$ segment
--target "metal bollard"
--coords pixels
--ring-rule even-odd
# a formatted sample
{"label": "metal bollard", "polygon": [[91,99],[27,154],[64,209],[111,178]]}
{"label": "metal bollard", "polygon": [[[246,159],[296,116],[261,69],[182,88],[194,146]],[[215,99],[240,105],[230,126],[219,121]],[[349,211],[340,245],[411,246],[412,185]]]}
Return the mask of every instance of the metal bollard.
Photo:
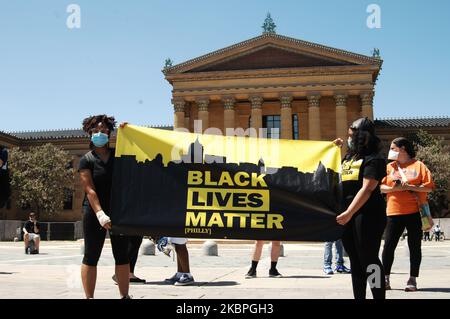
{"label": "metal bollard", "polygon": [[146,238],[143,241],[140,248],[140,255],[150,255],[154,256],[155,254],[155,244],[151,240]]}
{"label": "metal bollard", "polygon": [[[284,246],[282,243],[280,246],[280,253],[279,257],[286,257],[285,253],[284,252]],[[271,254],[272,246],[272,242],[271,242],[268,248],[269,253],[269,257]]]}
{"label": "metal bollard", "polygon": [[204,256],[218,256],[218,246],[216,242],[211,240],[209,240],[205,242],[202,247],[202,251]]}

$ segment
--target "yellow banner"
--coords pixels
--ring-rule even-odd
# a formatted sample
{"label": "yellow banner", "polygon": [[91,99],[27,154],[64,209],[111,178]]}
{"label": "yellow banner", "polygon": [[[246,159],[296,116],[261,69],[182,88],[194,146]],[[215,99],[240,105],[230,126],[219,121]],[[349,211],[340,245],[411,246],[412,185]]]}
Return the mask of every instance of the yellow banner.
{"label": "yellow banner", "polygon": [[[119,128],[117,137],[116,158],[125,155],[135,156],[137,162],[143,162],[147,160],[153,160],[159,153],[165,167],[170,161],[177,162],[187,157],[191,145],[196,142],[202,145],[203,153],[215,158],[226,158],[226,163],[250,163],[258,165],[262,159],[265,167],[277,168],[286,167],[293,167],[303,172],[315,172],[320,161],[325,167],[339,173],[341,157],[339,148],[331,142],[287,140],[281,139],[268,139],[249,137],[212,135],[180,132],[127,125],[123,128]],[[201,159],[205,160],[203,154]]]}

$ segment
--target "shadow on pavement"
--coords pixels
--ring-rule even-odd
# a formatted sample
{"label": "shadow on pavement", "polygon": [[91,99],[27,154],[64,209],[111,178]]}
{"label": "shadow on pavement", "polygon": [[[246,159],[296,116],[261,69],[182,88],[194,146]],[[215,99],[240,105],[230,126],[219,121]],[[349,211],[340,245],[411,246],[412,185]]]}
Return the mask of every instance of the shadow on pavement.
{"label": "shadow on pavement", "polygon": [[259,277],[262,278],[279,279],[289,279],[293,278],[298,279],[325,279],[333,277],[331,276],[318,276],[298,275],[294,275],[292,276],[285,276],[278,278],[271,278],[267,276],[268,277]]}
{"label": "shadow on pavement", "polygon": [[419,288],[418,291],[421,292],[437,292],[446,293],[450,293],[450,288]]}
{"label": "shadow on pavement", "polygon": [[[205,286],[234,286],[239,285],[239,283],[234,281],[219,281],[215,282],[195,282],[192,284],[187,286],[198,286],[196,287]],[[148,281],[147,280],[146,285],[157,285],[170,286],[174,286],[173,284],[169,284],[163,281]]]}

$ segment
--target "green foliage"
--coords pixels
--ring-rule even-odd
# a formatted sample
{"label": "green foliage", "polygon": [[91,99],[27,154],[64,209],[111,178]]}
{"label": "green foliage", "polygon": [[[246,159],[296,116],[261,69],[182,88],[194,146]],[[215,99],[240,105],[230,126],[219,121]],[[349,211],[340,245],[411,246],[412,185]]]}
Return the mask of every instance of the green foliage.
{"label": "green foliage", "polygon": [[72,159],[67,152],[58,147],[51,144],[46,144],[41,146],[32,147],[28,150],[22,150],[15,148],[11,150],[9,163],[10,165],[11,183],[18,205],[22,207],[29,207],[39,214],[44,213],[49,216],[63,209],[64,200],[67,196],[68,190],[73,191],[74,185],[74,172],[69,163]]}
{"label": "green foliage", "polygon": [[448,213],[448,197],[450,174],[450,147],[444,144],[444,138],[437,138],[422,130],[420,130],[412,139],[417,149],[416,158],[422,161],[430,170],[432,174],[432,177],[436,185],[436,189],[429,194],[429,199],[430,207],[435,217],[445,217]]}

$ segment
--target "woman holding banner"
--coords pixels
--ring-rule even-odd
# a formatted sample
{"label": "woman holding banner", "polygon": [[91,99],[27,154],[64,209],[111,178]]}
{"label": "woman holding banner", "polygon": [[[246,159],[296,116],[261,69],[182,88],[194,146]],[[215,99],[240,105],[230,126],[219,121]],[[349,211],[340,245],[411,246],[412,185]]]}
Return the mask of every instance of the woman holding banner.
{"label": "woman holding banner", "polygon": [[393,140],[391,144],[388,159],[392,161],[387,167],[387,175],[383,180],[381,188],[382,192],[387,194],[387,224],[385,236],[385,242],[382,257],[386,273],[385,283],[387,291],[391,289],[390,284],[390,274],[394,259],[395,249],[402,234],[406,227],[408,234],[408,244],[410,255],[410,277],[406,284],[405,291],[410,292],[417,291],[417,283],[416,279],[419,275],[419,271],[422,255],[421,250],[422,230],[429,231],[432,226],[426,215],[422,223],[420,211],[423,205],[427,205],[427,194],[433,190],[434,185],[430,171],[422,162],[415,159],[416,154],[412,143],[406,138],[400,137]]}
{"label": "woman holding banner", "polygon": [[[97,274],[97,266],[103,247],[107,230],[111,230],[111,221],[108,215],[110,204],[114,159],[114,150],[109,148],[109,139],[116,126],[115,118],[104,115],[87,117],[83,122],[83,130],[90,135],[91,151],[85,154],[81,159],[79,165],[80,178],[85,194],[83,207],[84,256],[81,271],[81,276],[86,298],[90,299],[94,297]],[[129,292],[129,274],[130,270],[128,253],[129,237],[110,233],[111,243],[116,266],[115,273],[117,280],[121,299],[130,299]]]}
{"label": "woman holding banner", "polygon": [[[341,225],[346,225],[342,239],[345,249],[348,253],[351,264],[351,271],[354,299],[365,299],[367,282],[369,281],[374,299],[385,299],[384,271],[383,266],[378,256],[383,232],[386,224],[385,203],[380,191],[380,184],[386,173],[386,160],[379,154],[380,148],[380,140],[375,134],[374,123],[367,118],[361,118],[352,123],[348,131],[348,150],[342,162],[342,175],[344,212],[337,216],[337,222]],[[335,144],[339,146],[343,145],[343,139],[336,139]]]}

